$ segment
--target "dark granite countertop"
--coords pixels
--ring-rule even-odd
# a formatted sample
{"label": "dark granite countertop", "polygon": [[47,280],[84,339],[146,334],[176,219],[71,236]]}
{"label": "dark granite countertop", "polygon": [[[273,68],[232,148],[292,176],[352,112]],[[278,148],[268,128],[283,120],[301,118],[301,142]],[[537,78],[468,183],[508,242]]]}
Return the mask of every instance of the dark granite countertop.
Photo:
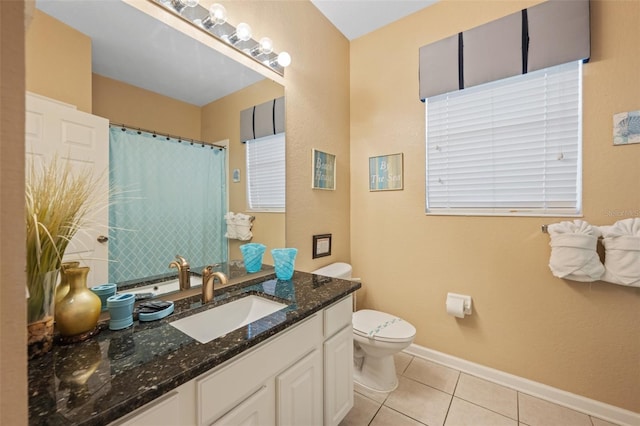
{"label": "dark granite countertop", "polygon": [[[85,342],[64,346],[56,343],[51,353],[29,362],[29,423],[33,425],[104,425],[119,418],[280,332],[360,288],[359,283],[296,271],[290,281],[278,281],[273,273],[218,290],[212,303],[201,307],[200,296],[192,296],[175,302],[175,312],[165,319],[149,322],[134,322],[133,327],[118,331],[108,330],[108,321],[100,324],[100,333]],[[199,342],[169,325],[172,321],[239,298],[248,293],[258,294],[288,304],[287,308],[205,344]]]}

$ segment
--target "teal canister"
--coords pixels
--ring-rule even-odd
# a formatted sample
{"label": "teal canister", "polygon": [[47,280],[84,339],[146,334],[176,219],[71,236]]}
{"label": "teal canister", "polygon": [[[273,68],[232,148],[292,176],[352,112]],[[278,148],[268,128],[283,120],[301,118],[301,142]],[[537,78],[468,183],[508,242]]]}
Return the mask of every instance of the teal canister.
{"label": "teal canister", "polygon": [[118,294],[111,296],[107,299],[107,305],[110,317],[109,329],[114,330],[120,330],[128,327],[133,324],[133,312],[135,299],[135,295],[130,293],[126,294]]}

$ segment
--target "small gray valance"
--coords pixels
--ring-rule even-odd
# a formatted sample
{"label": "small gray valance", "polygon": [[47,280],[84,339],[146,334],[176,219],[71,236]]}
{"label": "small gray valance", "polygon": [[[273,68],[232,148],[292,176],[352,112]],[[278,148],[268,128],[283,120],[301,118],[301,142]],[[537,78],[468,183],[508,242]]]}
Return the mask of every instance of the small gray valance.
{"label": "small gray valance", "polygon": [[429,97],[517,75],[576,60],[589,60],[590,53],[589,0],[549,0],[543,3],[422,47],[419,51],[419,89],[420,99],[424,100]]}
{"label": "small gray valance", "polygon": [[284,122],[284,97],[280,97],[244,110],[240,112],[240,139],[243,143],[249,140],[260,138],[265,136],[274,135],[285,131]]}

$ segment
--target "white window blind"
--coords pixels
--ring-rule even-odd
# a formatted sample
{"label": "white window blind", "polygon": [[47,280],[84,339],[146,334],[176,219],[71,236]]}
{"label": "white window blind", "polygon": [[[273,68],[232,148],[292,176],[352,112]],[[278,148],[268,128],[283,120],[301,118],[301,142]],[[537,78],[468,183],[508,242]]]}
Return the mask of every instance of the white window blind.
{"label": "white window blind", "polygon": [[247,141],[246,146],[247,193],[249,209],[255,211],[268,211],[285,212],[285,133],[274,135]]}
{"label": "white window blind", "polygon": [[526,74],[426,99],[426,212],[434,214],[568,216],[581,214],[581,107],[582,77],[580,60]]}

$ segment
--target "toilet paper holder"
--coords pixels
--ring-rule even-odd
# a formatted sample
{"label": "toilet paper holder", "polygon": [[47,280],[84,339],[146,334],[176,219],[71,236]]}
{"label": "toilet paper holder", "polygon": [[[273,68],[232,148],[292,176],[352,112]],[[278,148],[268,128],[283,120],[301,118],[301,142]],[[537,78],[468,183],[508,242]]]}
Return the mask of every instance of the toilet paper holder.
{"label": "toilet paper holder", "polygon": [[450,304],[450,302],[457,302],[462,301],[462,305],[463,309],[462,316],[457,315],[455,316],[462,317],[465,315],[472,315],[472,300],[471,296],[467,295],[463,295],[454,293],[447,293],[447,304]]}

